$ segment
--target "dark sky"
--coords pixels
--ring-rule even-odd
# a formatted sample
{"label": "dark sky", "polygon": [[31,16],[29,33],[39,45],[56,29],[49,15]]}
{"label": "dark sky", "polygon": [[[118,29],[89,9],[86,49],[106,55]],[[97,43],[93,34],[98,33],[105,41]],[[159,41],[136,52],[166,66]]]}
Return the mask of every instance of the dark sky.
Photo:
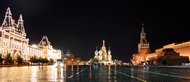
{"label": "dark sky", "polygon": [[133,0],[134,1],[122,0],[0,0],[0,24],[2,24],[7,8],[10,7],[14,20],[18,20],[20,14],[22,13],[27,36],[30,40],[29,44],[38,44],[43,36],[47,36],[49,40],[55,49],[61,49],[65,54],[67,50],[69,50],[76,55],[80,56],[84,60],[88,60],[94,57],[94,52],[97,46],[98,48],[102,46],[102,40],[105,38],[107,50],[110,45],[113,59],[117,59],[128,62],[130,60],[133,53],[137,53],[137,46],[139,42],[141,29],[141,23],[144,22],[145,26],[145,31],[147,35],[147,39],[150,44],[151,53],[155,51],[153,50],[160,48],[164,45],[172,43],[179,43],[184,42],[190,40],[189,21],[189,5],[187,2],[171,1],[166,2],[165,0],[161,1]]}

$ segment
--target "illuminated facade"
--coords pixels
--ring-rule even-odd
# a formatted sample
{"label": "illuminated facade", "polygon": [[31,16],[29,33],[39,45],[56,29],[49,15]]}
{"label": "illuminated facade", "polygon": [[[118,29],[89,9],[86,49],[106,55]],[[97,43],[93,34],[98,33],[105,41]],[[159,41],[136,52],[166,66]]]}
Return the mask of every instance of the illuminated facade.
{"label": "illuminated facade", "polygon": [[94,59],[95,58],[97,58],[99,63],[102,64],[106,65],[111,64],[113,63],[112,58],[110,47],[109,47],[108,51],[106,50],[105,41],[104,39],[103,42],[102,46],[100,50],[97,49],[99,48],[96,48],[95,53]]}
{"label": "illuminated facade", "polygon": [[149,43],[146,38],[146,34],[144,30],[144,23],[142,23],[142,29],[140,35],[140,43],[138,45],[138,53],[137,54],[133,54],[133,59],[132,60],[133,64],[139,64],[146,61],[146,54],[148,54],[150,50],[149,49]]}
{"label": "illuminated facade", "polygon": [[47,36],[43,36],[43,37],[38,45],[38,47],[42,49],[43,52],[41,56],[43,57],[47,57],[48,60],[53,59],[55,61],[57,59],[61,59],[61,52],[62,54],[61,50],[54,49],[50,43],[50,41],[49,41]]}
{"label": "illuminated facade", "polygon": [[1,26],[0,27],[0,54],[3,58],[4,57],[8,54],[10,54],[12,58],[19,56],[25,60],[29,60],[31,56],[33,56],[45,58],[53,58],[53,59],[57,58],[61,58],[61,52],[60,50],[56,50],[52,48],[49,41],[48,40],[48,45],[41,45],[42,41],[38,46],[36,45],[29,45],[29,39],[25,37],[27,36],[27,35],[25,31],[23,18],[21,14],[20,16],[17,23],[12,18],[12,14],[10,10],[10,8],[8,8],[5,14],[5,17],[3,22]]}

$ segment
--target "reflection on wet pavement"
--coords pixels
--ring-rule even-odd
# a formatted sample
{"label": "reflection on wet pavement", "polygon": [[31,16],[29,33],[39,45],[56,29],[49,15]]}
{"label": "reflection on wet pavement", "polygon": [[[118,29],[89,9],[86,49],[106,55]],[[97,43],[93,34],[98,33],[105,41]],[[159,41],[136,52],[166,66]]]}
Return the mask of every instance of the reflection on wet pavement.
{"label": "reflection on wet pavement", "polygon": [[102,66],[98,68],[93,68],[93,66],[87,66],[89,65],[83,66],[68,66],[70,65],[63,67],[65,68],[54,68],[56,67],[49,65],[51,66],[32,66],[8,67],[0,67],[0,82],[127,82],[143,82],[152,81],[150,82],[160,81],[164,82],[170,80],[168,81],[175,82],[185,82],[190,81],[190,69],[176,68],[169,68],[153,67],[148,68],[150,69],[145,69],[141,67],[113,66]]}

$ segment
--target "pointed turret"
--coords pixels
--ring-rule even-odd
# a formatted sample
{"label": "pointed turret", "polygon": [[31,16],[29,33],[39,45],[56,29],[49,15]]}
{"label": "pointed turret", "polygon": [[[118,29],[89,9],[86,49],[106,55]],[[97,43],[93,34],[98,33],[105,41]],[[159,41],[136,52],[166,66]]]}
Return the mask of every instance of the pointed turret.
{"label": "pointed turret", "polygon": [[109,46],[108,53],[108,61],[112,62],[111,61],[112,59],[111,50]]}
{"label": "pointed turret", "polygon": [[106,52],[105,40],[103,40],[102,49],[103,52]]}
{"label": "pointed turret", "polygon": [[97,57],[98,53],[98,47],[96,47],[95,54]]}
{"label": "pointed turret", "polygon": [[108,55],[112,55],[111,54],[110,46],[108,50]]}
{"label": "pointed turret", "polygon": [[144,23],[142,23],[142,29],[141,33],[145,33],[144,28]]}
{"label": "pointed turret", "polygon": [[105,40],[103,40],[102,48],[103,47],[105,47]]}
{"label": "pointed turret", "polygon": [[99,59],[98,56],[99,51],[98,53],[98,47],[96,47],[96,49],[94,53],[96,55],[93,57]]}
{"label": "pointed turret", "polygon": [[140,34],[140,43],[145,43],[146,41],[146,34],[144,30],[144,23],[142,23],[142,30]]}
{"label": "pointed turret", "polygon": [[25,33],[24,23],[22,15],[20,13],[20,16],[18,22],[18,26],[19,32],[24,33]]}
{"label": "pointed turret", "polygon": [[2,24],[3,29],[4,28],[9,27],[13,27],[12,16],[12,14],[9,7],[8,8],[6,12],[5,17],[5,18]]}

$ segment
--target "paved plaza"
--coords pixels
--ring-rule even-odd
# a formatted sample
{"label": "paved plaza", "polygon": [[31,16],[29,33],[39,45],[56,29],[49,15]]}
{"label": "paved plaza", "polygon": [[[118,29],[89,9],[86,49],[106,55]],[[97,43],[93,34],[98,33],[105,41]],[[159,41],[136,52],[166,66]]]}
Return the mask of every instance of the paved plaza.
{"label": "paved plaza", "polygon": [[34,66],[6,67],[0,67],[0,82],[189,82],[190,80],[190,68],[182,68],[162,67],[151,67],[147,68],[139,67],[116,66],[101,66],[98,68],[93,68],[93,66],[84,65],[78,66],[67,66],[64,68],[60,68],[58,69],[53,66],[49,65],[51,66]]}

